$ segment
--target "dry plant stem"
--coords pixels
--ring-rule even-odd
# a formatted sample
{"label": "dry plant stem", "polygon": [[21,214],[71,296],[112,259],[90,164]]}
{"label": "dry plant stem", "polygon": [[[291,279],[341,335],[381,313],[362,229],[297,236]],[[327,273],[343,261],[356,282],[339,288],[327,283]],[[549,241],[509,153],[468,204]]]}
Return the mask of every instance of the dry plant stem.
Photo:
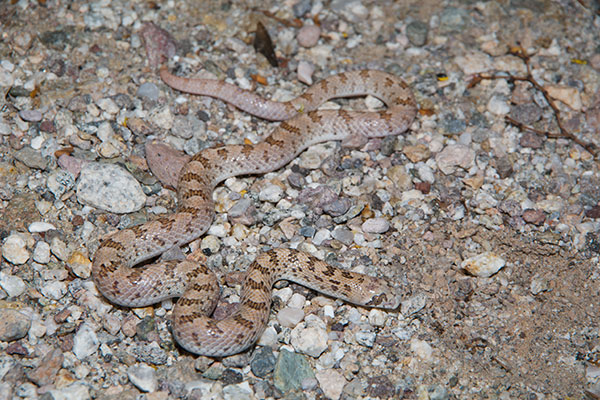
{"label": "dry plant stem", "polygon": [[565,138],[570,140],[581,146],[587,151],[594,156],[598,156],[598,150],[594,144],[586,142],[580,139],[565,128],[560,117],[560,111],[556,104],[551,97],[546,89],[535,80],[532,74],[529,62],[530,57],[520,46],[511,51],[511,54],[515,55],[523,60],[527,69],[526,76],[501,75],[491,74],[476,74],[467,87],[471,88],[483,80],[505,79],[511,82],[520,81],[529,82],[533,87],[541,92],[552,110],[560,133],[554,133],[546,131],[541,131],[517,121],[509,116],[504,117],[506,121],[511,124],[522,130],[526,130],[534,133],[538,135],[545,136],[549,138]]}

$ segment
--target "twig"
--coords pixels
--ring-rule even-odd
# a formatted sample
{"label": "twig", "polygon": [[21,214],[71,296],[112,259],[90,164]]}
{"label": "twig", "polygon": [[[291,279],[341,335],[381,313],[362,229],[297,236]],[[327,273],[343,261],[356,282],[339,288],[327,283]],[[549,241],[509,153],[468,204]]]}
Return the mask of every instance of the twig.
{"label": "twig", "polygon": [[581,146],[593,156],[597,156],[599,152],[595,145],[584,141],[580,139],[564,127],[560,114],[560,110],[545,88],[534,79],[529,62],[531,57],[521,46],[511,48],[510,53],[517,57],[521,58],[525,64],[527,71],[526,76],[514,76],[509,74],[505,75],[491,74],[476,74],[466,87],[471,88],[479,83],[483,80],[487,80],[504,79],[512,83],[519,81],[529,82],[533,87],[541,92],[552,110],[560,133],[555,133],[547,131],[541,131],[517,121],[509,116],[504,117],[506,121],[511,124],[522,130],[526,130],[534,133],[538,135],[545,136],[549,138],[565,138],[570,140]]}

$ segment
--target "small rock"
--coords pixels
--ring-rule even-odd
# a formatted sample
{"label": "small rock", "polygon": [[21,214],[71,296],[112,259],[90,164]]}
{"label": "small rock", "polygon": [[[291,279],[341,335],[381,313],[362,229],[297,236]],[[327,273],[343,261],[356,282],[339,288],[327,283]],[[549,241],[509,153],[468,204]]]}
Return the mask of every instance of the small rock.
{"label": "small rock", "polygon": [[63,353],[61,349],[52,349],[42,359],[38,366],[34,369],[27,373],[27,377],[33,382],[40,386],[52,384],[57,374],[62,365],[64,358]]}
{"label": "small rock", "polygon": [[374,344],[377,336],[375,332],[365,331],[359,331],[355,333],[355,338],[358,344],[359,344],[363,346],[371,348]]}
{"label": "small rock", "polygon": [[354,240],[354,233],[351,231],[345,226],[337,226],[331,234],[332,237],[342,243],[348,246],[352,244]]}
{"label": "small rock", "polygon": [[344,198],[340,198],[328,203],[323,206],[323,211],[332,217],[336,217],[344,215],[348,211],[352,204],[351,200],[345,197]]}
{"label": "small rock", "polygon": [[466,21],[469,17],[465,9],[452,7],[446,7],[442,12],[439,19],[440,31],[445,34],[453,32],[458,32],[462,31],[465,27]]}
{"label": "small rock", "polygon": [[267,201],[273,203],[277,203],[283,196],[283,189],[279,186],[275,184],[269,184],[260,191],[259,196],[259,201]]}
{"label": "small rock", "polygon": [[254,352],[252,360],[250,364],[251,369],[254,374],[259,377],[263,378],[273,371],[275,367],[276,359],[271,348],[269,347],[262,347]]}
{"label": "small rock", "polygon": [[495,94],[490,99],[487,104],[487,110],[494,115],[503,116],[510,112],[510,107],[505,97],[501,95]]}
{"label": "small rock", "polygon": [[38,122],[42,120],[42,113],[38,110],[23,110],[19,112],[19,116],[23,121],[30,122]]}
{"label": "small rock", "polygon": [[431,153],[428,147],[423,144],[419,144],[415,145],[409,145],[402,147],[402,151],[411,162],[415,163],[429,159]]}
{"label": "small rock", "polygon": [[273,380],[275,387],[284,393],[294,390],[301,389],[303,380],[307,379],[314,378],[315,376],[309,363],[303,355],[290,352],[284,349],[283,348],[280,352],[275,366]]}
{"label": "small rock", "polygon": [[458,144],[446,146],[441,152],[436,155],[435,159],[439,169],[445,174],[448,175],[454,173],[458,167],[465,169],[469,168],[473,165],[475,158],[475,154],[473,150],[466,146]]}
{"label": "small rock", "polygon": [[523,213],[522,217],[525,222],[538,226],[543,225],[544,222],[546,218],[546,216],[544,212],[540,210],[530,209],[526,209]]}
{"label": "small rock", "polygon": [[158,384],[157,379],[155,375],[155,370],[151,367],[145,364],[138,364],[128,368],[127,373],[130,381],[134,385],[139,389],[144,392],[152,392],[156,391]]}
{"label": "small rock", "polygon": [[522,147],[537,149],[541,148],[543,145],[544,141],[543,137],[532,132],[525,132],[521,137],[519,143]]}
{"label": "small rock", "polygon": [[19,265],[23,264],[29,260],[30,254],[26,248],[26,244],[25,240],[22,235],[18,234],[13,234],[7,237],[2,247],[2,255],[6,260],[15,265]]}
{"label": "small rock", "polygon": [[14,157],[19,161],[31,168],[43,170],[47,168],[48,162],[46,158],[38,151],[30,147],[23,147],[22,149],[15,152]]}
{"label": "small rock", "polygon": [[431,360],[433,351],[432,347],[426,342],[422,340],[417,339],[413,339],[410,343],[410,349],[416,356],[425,361]]}
{"label": "small rock", "polygon": [[41,289],[41,292],[44,297],[55,300],[60,300],[67,292],[67,287],[66,283],[58,281],[49,281],[44,284]]}
{"label": "small rock", "polygon": [[75,250],[71,255],[67,261],[67,264],[71,270],[76,276],[80,278],[85,279],[89,278],[91,275],[92,264],[90,259],[80,252]]}
{"label": "small rock", "polygon": [[159,90],[157,86],[153,83],[149,82],[146,82],[139,86],[136,93],[137,97],[145,99],[152,101],[157,101],[159,96]]}
{"label": "small rock", "polygon": [[52,399],[57,400],[68,400],[72,399],[85,400],[91,399],[88,384],[76,382],[60,389],[53,389],[49,391]]}
{"label": "small rock", "polygon": [[578,89],[574,87],[559,85],[546,85],[545,87],[549,95],[553,98],[562,102],[568,106],[575,111],[580,111],[582,108],[582,102],[580,94]]}
{"label": "small rock", "polygon": [[16,310],[7,308],[0,308],[0,341],[11,342],[22,338],[26,336],[31,326],[31,318]]}
{"label": "small rock", "polygon": [[540,119],[542,115],[542,111],[539,106],[534,103],[527,103],[523,104],[519,104],[513,107],[510,113],[510,117],[521,123],[526,125],[530,125],[536,122]]}
{"label": "small rock", "polygon": [[316,374],[316,378],[325,396],[330,399],[336,400],[340,398],[343,390],[347,382],[343,375],[335,369],[325,369],[327,370],[318,371]]}
{"label": "small rock", "polygon": [[420,21],[413,21],[407,25],[406,30],[406,34],[409,41],[413,46],[420,47],[424,45],[427,41],[428,29],[428,25]]}
{"label": "small rock", "polygon": [[298,325],[293,329],[290,336],[292,345],[296,351],[317,358],[328,348],[327,339],[327,331],[323,322],[317,317],[305,320],[306,322]]}
{"label": "small rock", "polygon": [[305,25],[298,31],[297,38],[298,42],[300,46],[309,48],[315,46],[319,39],[321,32],[320,26],[312,25]]}
{"label": "small rock", "polygon": [[46,232],[50,230],[56,230],[55,226],[49,223],[45,222],[41,222],[37,221],[39,222],[34,222],[29,225],[28,230],[31,233],[35,233]]}
{"label": "small rock", "polygon": [[72,351],[79,360],[82,360],[95,353],[99,345],[99,341],[94,330],[92,328],[88,323],[83,323],[79,328],[73,339],[73,347]]}
{"label": "small rock", "polygon": [[490,252],[485,252],[465,260],[461,263],[461,267],[471,274],[475,276],[487,278],[493,275],[505,266],[505,260]]}
{"label": "small rock", "polygon": [[99,108],[108,113],[113,115],[117,114],[120,110],[120,108],[113,99],[109,98],[101,98],[95,103],[97,104]]}
{"label": "small rock", "polygon": [[311,63],[304,61],[299,61],[297,71],[298,80],[308,85],[312,85],[313,81],[312,76],[314,72],[315,68]]}
{"label": "small rock", "polygon": [[21,295],[26,290],[27,286],[23,280],[20,277],[13,275],[0,271],[0,286],[6,293],[10,297],[17,297]]}
{"label": "small rock", "polygon": [[294,15],[297,19],[302,17],[310,11],[312,7],[312,0],[300,0],[293,5],[292,8]]}
{"label": "small rock", "polygon": [[384,233],[388,231],[389,227],[389,223],[387,219],[379,217],[381,218],[371,218],[365,221],[362,225],[362,231],[368,233]]}
{"label": "small rock", "polygon": [[290,307],[285,307],[277,313],[277,319],[280,324],[285,327],[289,327],[291,328],[296,326],[304,317],[304,312],[302,309]]}
{"label": "small rock", "polygon": [[94,163],[90,163],[82,169],[77,186],[77,198],[79,202],[104,210],[116,213],[128,213],[136,211],[140,209],[145,205],[146,197],[141,188],[140,184],[131,174],[115,164]]}

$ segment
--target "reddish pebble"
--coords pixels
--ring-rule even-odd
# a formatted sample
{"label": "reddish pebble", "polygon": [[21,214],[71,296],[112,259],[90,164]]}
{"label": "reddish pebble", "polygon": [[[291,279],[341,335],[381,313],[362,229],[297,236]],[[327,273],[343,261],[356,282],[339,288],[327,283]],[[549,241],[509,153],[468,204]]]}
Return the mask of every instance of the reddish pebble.
{"label": "reddish pebble", "polygon": [[585,215],[586,217],[595,219],[600,218],[600,205],[596,205],[591,208],[592,209],[586,210]]}
{"label": "reddish pebble", "polygon": [[307,47],[312,47],[316,45],[319,39],[321,33],[321,29],[317,26],[313,25],[307,25],[302,27],[299,31],[297,36],[297,40],[300,46]]}
{"label": "reddish pebble", "polygon": [[529,209],[524,211],[522,217],[525,222],[535,225],[542,225],[544,222],[546,217],[544,212],[539,210]]}

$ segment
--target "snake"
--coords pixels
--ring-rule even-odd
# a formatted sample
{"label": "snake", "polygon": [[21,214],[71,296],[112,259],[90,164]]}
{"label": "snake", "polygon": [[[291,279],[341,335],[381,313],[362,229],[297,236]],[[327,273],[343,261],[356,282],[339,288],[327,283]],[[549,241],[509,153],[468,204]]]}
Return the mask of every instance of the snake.
{"label": "snake", "polygon": [[[267,138],[256,144],[246,143],[207,148],[194,155],[183,167],[180,173],[177,188],[178,207],[175,213],[160,216],[145,223],[117,231],[107,236],[97,249],[92,265],[92,277],[98,290],[112,303],[127,307],[144,307],[172,298],[178,298],[173,308],[171,329],[176,342],[185,350],[195,354],[214,357],[224,357],[242,352],[254,344],[266,328],[270,312],[273,286],[276,281],[288,280],[355,305],[393,310],[399,307],[400,297],[388,280],[335,267],[304,252],[289,248],[276,248],[258,254],[245,273],[237,310],[220,320],[211,317],[220,297],[220,288],[216,274],[205,265],[189,258],[182,260],[163,260],[157,257],[170,249],[182,246],[201,237],[209,228],[215,216],[212,192],[219,183],[230,177],[271,172],[284,166],[313,144],[328,141],[353,142],[401,134],[409,128],[416,115],[417,107],[412,91],[404,81],[395,75],[377,70],[360,70],[344,72],[330,76],[311,86],[302,94],[287,102],[272,101],[235,85],[216,79],[187,78],[175,75],[162,65],[159,72],[164,83],[177,91],[219,99],[260,118],[280,122]],[[371,95],[385,102],[386,108],[374,111],[318,110],[319,106],[330,99]]]}

